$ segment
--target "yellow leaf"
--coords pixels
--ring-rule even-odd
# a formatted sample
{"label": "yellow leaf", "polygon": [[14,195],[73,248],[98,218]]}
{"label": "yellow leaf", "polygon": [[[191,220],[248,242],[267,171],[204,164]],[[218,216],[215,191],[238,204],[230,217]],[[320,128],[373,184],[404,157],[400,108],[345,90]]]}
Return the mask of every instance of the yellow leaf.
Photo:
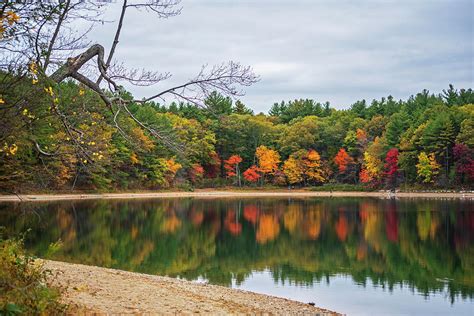
{"label": "yellow leaf", "polygon": [[47,87],[49,88],[44,88],[45,92],[52,96],[53,96],[53,92],[52,87]]}
{"label": "yellow leaf", "polygon": [[18,146],[16,144],[12,144],[9,148],[9,152],[11,155],[15,155],[18,149]]}
{"label": "yellow leaf", "polygon": [[132,164],[136,164],[139,163],[138,157],[137,157],[136,153],[132,153],[130,156],[130,160]]}

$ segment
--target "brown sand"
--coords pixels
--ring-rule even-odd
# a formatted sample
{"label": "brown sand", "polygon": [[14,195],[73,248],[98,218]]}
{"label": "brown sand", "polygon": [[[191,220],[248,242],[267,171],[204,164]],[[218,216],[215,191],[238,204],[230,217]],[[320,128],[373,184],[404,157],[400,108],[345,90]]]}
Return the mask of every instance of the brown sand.
{"label": "brown sand", "polygon": [[52,270],[54,278],[53,282],[67,287],[63,300],[70,305],[74,313],[91,314],[138,314],[142,315],[171,314],[193,314],[197,313],[210,314],[270,314],[287,315],[291,314],[326,315],[340,315],[334,312],[291,300],[224,287],[181,280],[167,277],[155,276],[118,270],[54,261],[44,261],[46,268]]}
{"label": "brown sand", "polygon": [[291,197],[295,198],[300,197],[374,197],[387,198],[391,197],[410,198],[463,198],[474,199],[474,192],[398,192],[394,195],[387,192],[320,192],[300,190],[260,190],[250,191],[246,190],[238,191],[239,190],[232,191],[198,190],[195,192],[151,192],[129,193],[80,194],[54,194],[12,195],[0,195],[0,201],[27,201],[25,202],[40,201],[69,200],[100,199],[132,199],[155,198],[177,198],[184,197],[207,198],[244,198],[267,197]]}

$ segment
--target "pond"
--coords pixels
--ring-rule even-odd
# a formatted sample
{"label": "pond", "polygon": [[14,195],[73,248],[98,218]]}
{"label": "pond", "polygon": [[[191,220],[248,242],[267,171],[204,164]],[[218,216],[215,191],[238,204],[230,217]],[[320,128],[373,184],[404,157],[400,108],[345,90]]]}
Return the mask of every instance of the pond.
{"label": "pond", "polygon": [[[0,203],[0,226],[5,226],[9,236],[31,229],[26,236],[26,246],[34,254],[51,259],[196,280],[294,299],[347,314],[402,315],[471,315],[474,305],[474,200],[344,198],[273,198],[213,199],[184,198],[178,199],[69,201],[41,203]],[[56,252],[48,253],[49,244],[60,240],[62,244]]]}

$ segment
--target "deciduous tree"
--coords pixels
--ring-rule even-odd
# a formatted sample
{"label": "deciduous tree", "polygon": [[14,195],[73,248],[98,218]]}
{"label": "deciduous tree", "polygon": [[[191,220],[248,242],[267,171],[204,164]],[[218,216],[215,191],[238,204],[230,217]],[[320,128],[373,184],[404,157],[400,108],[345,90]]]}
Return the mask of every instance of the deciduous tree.
{"label": "deciduous tree", "polygon": [[384,170],[385,170],[384,174],[385,174],[387,180],[387,184],[393,189],[396,187],[398,178],[398,157],[399,153],[397,149],[395,148],[391,148],[387,153],[385,160]]}
{"label": "deciduous tree", "polygon": [[278,152],[263,145],[257,148],[255,153],[258,161],[258,165],[259,169],[263,174],[267,174],[271,175],[278,169],[278,165],[280,162],[280,156]]}
{"label": "deciduous tree", "polygon": [[242,161],[242,158],[238,155],[232,155],[228,159],[224,161],[224,167],[226,171],[226,174],[228,178],[237,177],[237,182],[240,187],[241,185],[240,172],[239,165]]}
{"label": "deciduous tree", "polygon": [[438,174],[440,166],[437,162],[434,154],[427,155],[425,152],[421,152],[418,156],[418,164],[416,165],[417,169],[418,176],[421,178],[424,183],[431,183],[434,181],[434,177]]}
{"label": "deciduous tree", "polygon": [[243,174],[244,178],[248,181],[254,183],[258,181],[261,177],[260,171],[258,167],[254,165],[251,166],[251,167],[246,170]]}
{"label": "deciduous tree", "polygon": [[344,148],[341,148],[337,154],[334,158],[334,161],[336,164],[340,173],[342,173],[346,172],[347,169],[349,164],[353,163],[353,158],[349,156],[349,155]]}

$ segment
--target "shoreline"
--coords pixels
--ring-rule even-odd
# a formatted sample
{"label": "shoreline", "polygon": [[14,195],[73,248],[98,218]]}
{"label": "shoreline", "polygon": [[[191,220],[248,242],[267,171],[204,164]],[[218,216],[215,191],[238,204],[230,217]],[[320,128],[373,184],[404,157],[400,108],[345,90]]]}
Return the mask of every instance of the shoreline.
{"label": "shoreline", "polygon": [[172,192],[150,192],[128,193],[78,193],[66,194],[62,193],[54,194],[31,194],[9,195],[0,195],[0,202],[22,202],[76,200],[115,199],[138,199],[171,198],[240,198],[273,197],[291,197],[295,198],[314,197],[367,197],[390,198],[445,198],[474,199],[474,192],[401,192],[393,193],[376,191],[372,192],[360,192],[356,191],[352,192],[340,191],[329,192],[325,191],[289,190],[270,190],[266,191],[258,190],[208,190],[204,189],[193,192],[182,192],[178,191]]}
{"label": "shoreline", "polygon": [[65,288],[62,300],[69,305],[73,313],[101,315],[110,314],[137,314],[141,315],[164,314],[193,314],[197,313],[214,314],[305,314],[325,316],[341,314],[308,304],[283,298],[236,289],[161,276],[151,275],[86,265],[46,260],[42,260],[45,268],[52,271],[52,283]]}

